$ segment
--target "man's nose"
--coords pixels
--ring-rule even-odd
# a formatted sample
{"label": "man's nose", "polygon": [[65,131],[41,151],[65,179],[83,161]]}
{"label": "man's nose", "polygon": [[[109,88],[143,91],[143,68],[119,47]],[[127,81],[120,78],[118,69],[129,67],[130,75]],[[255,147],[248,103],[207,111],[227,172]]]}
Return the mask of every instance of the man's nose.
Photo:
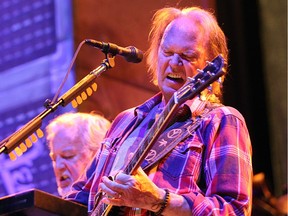
{"label": "man's nose", "polygon": [[183,66],[183,62],[181,56],[179,54],[175,53],[171,56],[170,63],[171,65],[176,66]]}
{"label": "man's nose", "polygon": [[65,160],[61,157],[57,156],[59,157],[56,157],[55,162],[55,168],[59,169],[63,169],[65,166]]}

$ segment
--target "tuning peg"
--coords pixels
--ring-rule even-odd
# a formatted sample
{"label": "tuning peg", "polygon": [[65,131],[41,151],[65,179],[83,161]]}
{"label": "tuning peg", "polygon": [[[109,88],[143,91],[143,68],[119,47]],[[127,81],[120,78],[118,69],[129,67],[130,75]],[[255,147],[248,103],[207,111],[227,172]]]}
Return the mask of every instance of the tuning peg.
{"label": "tuning peg", "polygon": [[214,66],[214,63],[209,61],[206,61],[206,64],[210,66]]}
{"label": "tuning peg", "polygon": [[197,69],[198,73],[204,73],[204,71],[200,69]]}

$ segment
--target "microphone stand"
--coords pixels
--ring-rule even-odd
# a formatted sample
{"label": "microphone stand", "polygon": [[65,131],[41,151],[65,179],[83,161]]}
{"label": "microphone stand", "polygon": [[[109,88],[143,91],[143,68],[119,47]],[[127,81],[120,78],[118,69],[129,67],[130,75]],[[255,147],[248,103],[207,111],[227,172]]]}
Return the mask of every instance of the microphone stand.
{"label": "microphone stand", "polygon": [[92,71],[65,93],[63,94],[57,102],[53,104],[50,100],[46,100],[44,104],[47,110],[45,110],[18,130],[11,135],[0,142],[0,154],[4,153],[8,154],[21,144],[25,140],[30,136],[37,130],[42,126],[42,120],[52,112],[54,112],[60,104],[63,108],[64,107],[77,97],[91,85],[96,77],[97,77],[105,71],[115,66],[114,56],[107,54],[105,59],[103,61],[97,68]]}

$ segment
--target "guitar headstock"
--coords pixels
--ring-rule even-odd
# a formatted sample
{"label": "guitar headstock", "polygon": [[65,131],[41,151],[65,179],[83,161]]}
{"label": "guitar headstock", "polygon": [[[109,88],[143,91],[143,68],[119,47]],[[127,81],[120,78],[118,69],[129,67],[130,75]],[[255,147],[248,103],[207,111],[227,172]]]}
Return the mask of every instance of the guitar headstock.
{"label": "guitar headstock", "polygon": [[179,90],[174,93],[174,102],[180,104],[185,102],[185,101],[193,98],[206,88],[215,81],[222,76],[225,72],[223,68],[225,64],[225,59],[221,56],[223,55],[218,55],[218,56],[211,61],[212,62],[207,62],[207,65],[201,70],[198,69],[198,72],[194,77],[190,78],[189,76],[186,82]]}

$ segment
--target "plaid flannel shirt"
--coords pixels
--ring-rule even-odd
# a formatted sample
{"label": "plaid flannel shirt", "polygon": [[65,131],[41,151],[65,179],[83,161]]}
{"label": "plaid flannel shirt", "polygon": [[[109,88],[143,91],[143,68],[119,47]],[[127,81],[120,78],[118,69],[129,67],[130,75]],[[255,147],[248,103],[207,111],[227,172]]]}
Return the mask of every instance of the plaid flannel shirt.
{"label": "plaid flannel shirt", "polygon": [[[252,178],[253,174],[252,165],[252,149],[248,131],[243,117],[236,109],[226,106],[219,106],[211,111],[209,115],[204,119],[193,135],[180,142],[166,157],[159,162],[154,170],[152,181],[159,187],[168,189],[172,192],[183,196],[187,201],[191,209],[192,215],[250,215],[252,203]],[[94,205],[94,201],[102,175],[108,175],[115,156],[115,146],[119,146],[131,132],[145,117],[153,107],[160,103],[163,96],[159,93],[140,106],[125,111],[119,114],[114,121],[105,138],[95,160],[86,174],[73,187],[73,192],[66,198],[89,206],[87,211],[91,211]],[[192,110],[193,104],[197,102],[198,98],[187,101],[186,103]],[[129,215],[135,215],[139,214],[131,210]],[[150,213],[144,210],[140,214],[147,215]],[[138,133],[146,133],[142,129]],[[138,134],[143,137],[146,134]]]}

